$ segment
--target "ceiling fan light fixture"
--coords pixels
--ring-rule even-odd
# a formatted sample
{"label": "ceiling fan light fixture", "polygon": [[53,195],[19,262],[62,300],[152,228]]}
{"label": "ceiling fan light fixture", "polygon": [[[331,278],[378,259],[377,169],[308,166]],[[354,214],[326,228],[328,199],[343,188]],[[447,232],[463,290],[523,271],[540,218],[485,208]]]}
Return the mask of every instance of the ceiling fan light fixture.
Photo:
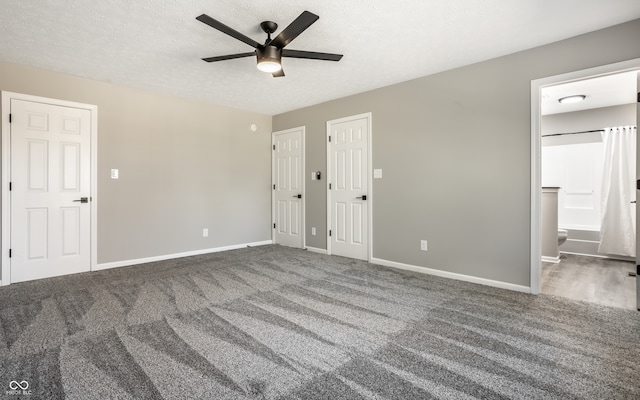
{"label": "ceiling fan light fixture", "polygon": [[277,72],[278,71],[282,68],[280,63],[275,61],[263,60],[259,60],[257,66],[257,68],[261,71],[269,73]]}
{"label": "ceiling fan light fixture", "polygon": [[586,96],[584,95],[571,95],[573,96],[569,96],[561,98],[557,101],[562,104],[576,103],[585,100]]}
{"label": "ceiling fan light fixture", "polygon": [[265,46],[265,47],[256,49],[257,57],[257,68],[261,71],[269,73],[273,73],[282,70],[281,61],[281,49],[274,46]]}

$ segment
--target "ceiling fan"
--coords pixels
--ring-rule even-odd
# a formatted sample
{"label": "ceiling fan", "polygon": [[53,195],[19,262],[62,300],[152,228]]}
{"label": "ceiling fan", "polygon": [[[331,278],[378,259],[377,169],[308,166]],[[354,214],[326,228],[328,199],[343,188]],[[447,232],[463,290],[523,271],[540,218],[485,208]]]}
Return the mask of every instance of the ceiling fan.
{"label": "ceiling fan", "polygon": [[271,21],[265,21],[260,24],[261,29],[268,35],[264,45],[233,29],[205,14],[200,15],[196,19],[255,48],[252,52],[234,54],[203,58],[207,63],[253,56],[257,56],[257,68],[262,71],[272,73],[273,77],[280,77],[285,76],[281,63],[281,58],[285,57],[332,61],[338,61],[342,58],[342,54],[336,54],[316,52],[285,49],[286,46],[316,21],[320,17],[308,11],[304,11],[301,15],[296,18],[293,22],[272,39],[271,35],[277,30],[278,25]]}

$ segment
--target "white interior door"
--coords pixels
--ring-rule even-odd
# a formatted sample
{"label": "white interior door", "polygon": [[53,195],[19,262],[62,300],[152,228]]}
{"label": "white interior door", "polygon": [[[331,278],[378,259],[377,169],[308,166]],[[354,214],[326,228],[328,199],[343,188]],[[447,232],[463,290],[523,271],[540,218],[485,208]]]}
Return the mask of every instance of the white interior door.
{"label": "white interior door", "polygon": [[274,133],[272,138],[274,155],[273,160],[273,182],[274,198],[273,203],[274,243],[297,248],[303,248],[304,244],[304,192],[304,127]]}
{"label": "white interior door", "polygon": [[328,122],[329,144],[329,183],[329,207],[328,216],[330,253],[352,258],[367,260],[369,252],[369,199],[369,162],[370,120],[369,115]]}
{"label": "white interior door", "polygon": [[91,270],[91,212],[89,203],[91,194],[91,114],[89,110],[21,100],[11,99],[11,190],[10,194],[11,214],[11,281],[16,282],[81,272]]}

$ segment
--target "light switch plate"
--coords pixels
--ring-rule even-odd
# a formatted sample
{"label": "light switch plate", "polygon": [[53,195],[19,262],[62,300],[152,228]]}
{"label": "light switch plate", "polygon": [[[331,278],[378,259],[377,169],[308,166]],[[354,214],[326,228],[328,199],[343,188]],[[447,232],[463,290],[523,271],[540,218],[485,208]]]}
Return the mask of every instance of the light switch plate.
{"label": "light switch plate", "polygon": [[373,175],[374,179],[381,179],[382,177],[382,169],[374,169],[374,173]]}
{"label": "light switch plate", "polygon": [[111,169],[111,179],[118,179],[119,177],[119,173],[118,169]]}

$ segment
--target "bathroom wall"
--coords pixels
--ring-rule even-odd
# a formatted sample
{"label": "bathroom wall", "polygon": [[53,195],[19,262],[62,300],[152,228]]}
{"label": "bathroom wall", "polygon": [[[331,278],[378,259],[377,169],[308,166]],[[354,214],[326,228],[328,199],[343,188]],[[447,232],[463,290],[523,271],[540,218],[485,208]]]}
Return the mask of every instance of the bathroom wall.
{"label": "bathroom wall", "polygon": [[603,155],[603,144],[601,140],[595,142],[548,146],[542,147],[542,186],[556,186],[561,188],[558,195],[558,226],[562,229],[572,229],[596,231],[600,231],[600,204]]}
{"label": "bathroom wall", "polygon": [[551,137],[544,137],[546,135],[571,132],[577,132],[600,129],[606,127],[632,125],[636,125],[636,107],[634,103],[617,106],[598,108],[588,110],[547,115],[542,116],[541,121],[541,133],[543,137],[542,141],[543,146],[552,144],[559,140],[566,144],[568,140],[579,140],[586,135],[575,135]]}
{"label": "bathroom wall", "polygon": [[[561,252],[595,255],[600,255],[597,250],[599,244],[601,184],[603,169],[603,146],[601,133],[592,133],[546,137],[542,138],[542,186],[561,186],[558,197],[558,227],[569,231],[569,238],[560,248]],[[636,125],[636,104],[623,105],[575,112],[542,116],[541,127],[543,136],[556,133],[576,132],[601,129],[606,127]]]}

